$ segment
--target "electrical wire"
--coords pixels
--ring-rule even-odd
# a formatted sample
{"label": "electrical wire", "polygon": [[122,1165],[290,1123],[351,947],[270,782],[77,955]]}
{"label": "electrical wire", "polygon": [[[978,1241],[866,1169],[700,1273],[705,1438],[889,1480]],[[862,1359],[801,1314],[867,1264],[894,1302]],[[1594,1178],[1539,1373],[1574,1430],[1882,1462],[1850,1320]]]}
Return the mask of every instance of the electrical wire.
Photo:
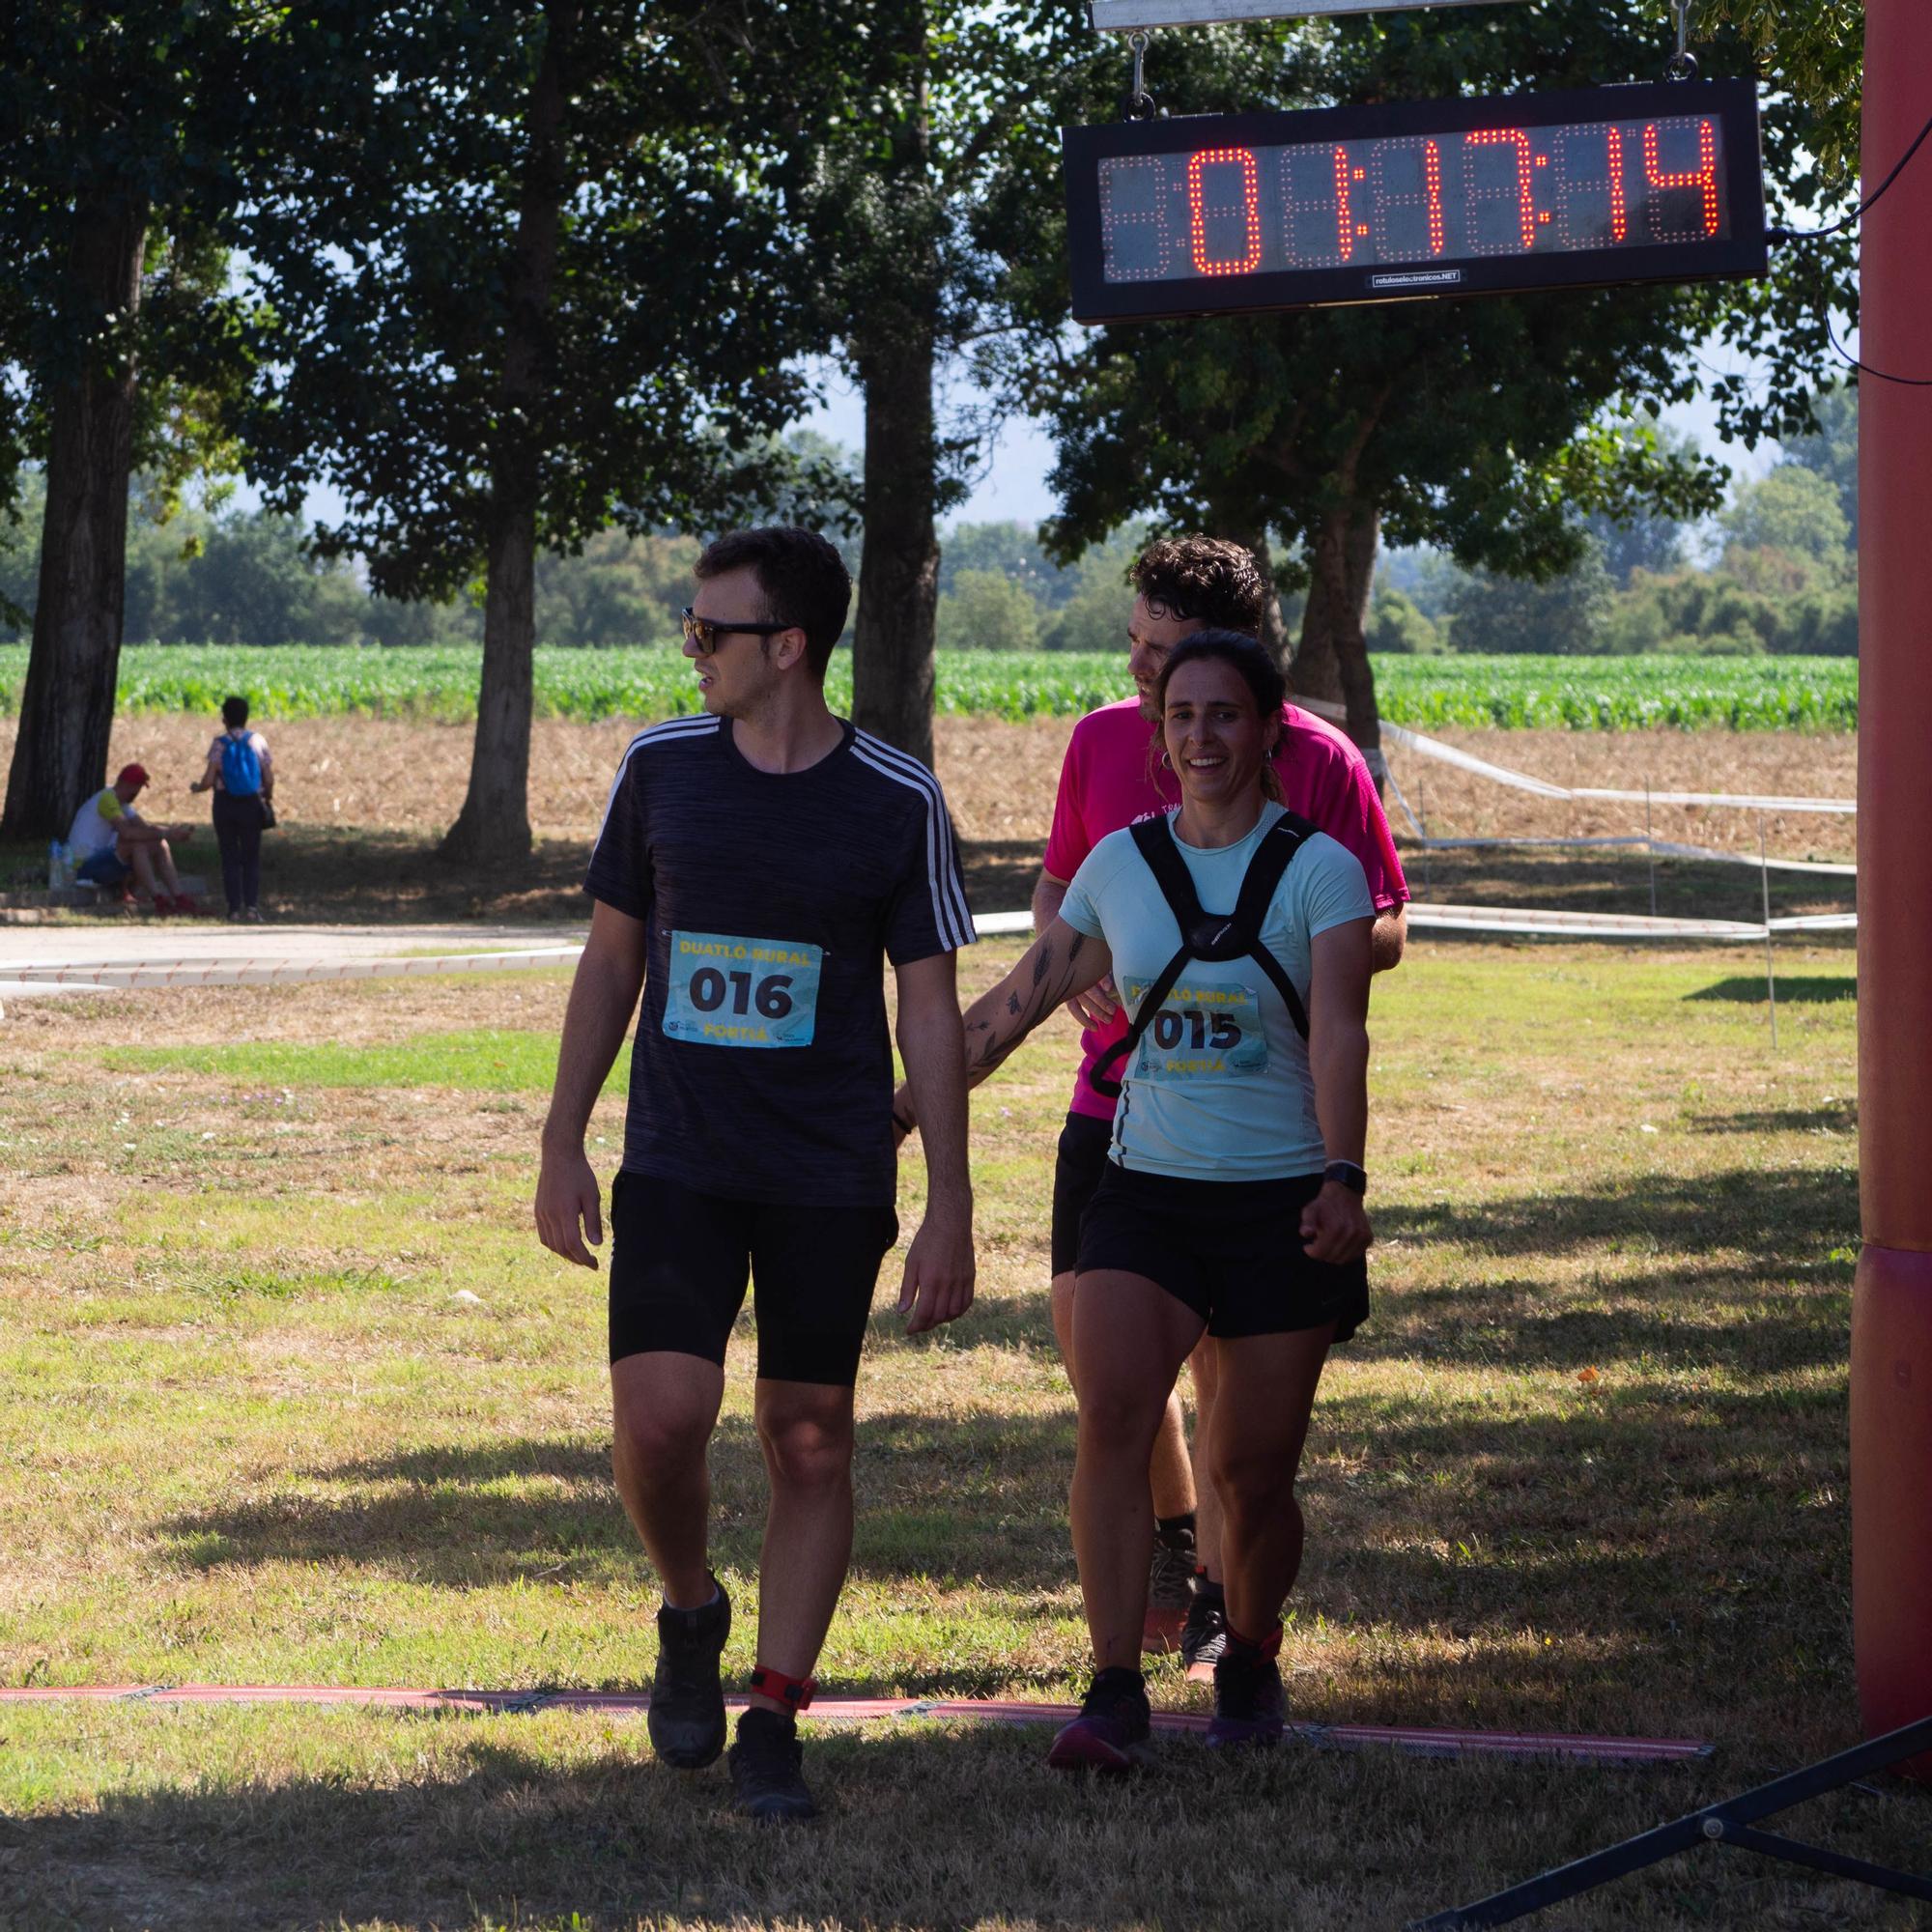
{"label": "electrical wire", "polygon": [[[1928,119],[1909,147],[1874,191],[1839,221],[1816,230],[1795,230],[1779,226],[1766,230],[1767,239],[1774,242],[1824,239],[1838,233],[1860,220],[1889,191],[1932,133],[1932,119]],[[1869,378],[1902,386],[1932,388],[1932,378],[1903,377],[1880,370],[1853,355],[1839,341],[1829,314],[1826,318],[1827,335],[1833,349],[1847,366]]]}
{"label": "electrical wire", "polygon": [[1898,376],[1879,370],[1852,355],[1838,341],[1833,326],[1827,318],[1827,331],[1832,347],[1848,366],[1873,379],[1900,385],[1932,388],[1932,378],[1914,378]]}
{"label": "electrical wire", "polygon": [[1928,120],[1905,153],[1874,192],[1839,221],[1816,230],[1795,230],[1782,227],[1768,229],[1768,238],[1776,242],[1823,239],[1837,233],[1861,219],[1891,186],[1932,132],[1932,118]]}

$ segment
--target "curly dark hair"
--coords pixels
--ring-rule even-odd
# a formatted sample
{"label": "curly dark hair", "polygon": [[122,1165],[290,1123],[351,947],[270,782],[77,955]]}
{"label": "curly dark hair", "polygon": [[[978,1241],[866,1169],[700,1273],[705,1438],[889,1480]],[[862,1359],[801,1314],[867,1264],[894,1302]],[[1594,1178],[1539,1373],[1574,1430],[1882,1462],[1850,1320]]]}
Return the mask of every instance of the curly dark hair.
{"label": "curly dark hair", "polygon": [[762,620],[798,626],[806,633],[808,668],[822,682],[834,649],[845,626],[851,599],[851,578],[836,548],[823,536],[801,527],[764,526],[725,533],[707,545],[695,566],[696,577],[701,582],[748,566],[754,570],[765,606]]}
{"label": "curly dark hair", "polygon": [[1200,535],[1159,539],[1144,550],[1129,571],[1129,578],[1155,615],[1202,621],[1215,627],[1259,637],[1268,589],[1252,553],[1240,543]]}

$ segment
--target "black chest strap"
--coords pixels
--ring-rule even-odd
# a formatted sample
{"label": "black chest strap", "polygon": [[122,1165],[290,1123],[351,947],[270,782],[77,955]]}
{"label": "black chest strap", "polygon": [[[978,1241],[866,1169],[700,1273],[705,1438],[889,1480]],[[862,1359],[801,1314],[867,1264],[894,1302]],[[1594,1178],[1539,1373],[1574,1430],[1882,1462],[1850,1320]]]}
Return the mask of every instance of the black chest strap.
{"label": "black chest strap", "polygon": [[1298,1034],[1306,1041],[1309,1028],[1305,1006],[1283,966],[1261,940],[1262,925],[1279,884],[1302,844],[1319,829],[1305,819],[1286,811],[1264,835],[1245,870],[1233,913],[1215,914],[1205,912],[1166,816],[1137,822],[1130,830],[1135,845],[1152,872],[1179,930],[1182,943],[1147,990],[1125,1037],[1105,1050],[1089,1070],[1088,1080],[1097,1094],[1118,1098],[1122,1084],[1113,1071],[1136,1050],[1191,958],[1214,963],[1252,957],[1275,987]]}

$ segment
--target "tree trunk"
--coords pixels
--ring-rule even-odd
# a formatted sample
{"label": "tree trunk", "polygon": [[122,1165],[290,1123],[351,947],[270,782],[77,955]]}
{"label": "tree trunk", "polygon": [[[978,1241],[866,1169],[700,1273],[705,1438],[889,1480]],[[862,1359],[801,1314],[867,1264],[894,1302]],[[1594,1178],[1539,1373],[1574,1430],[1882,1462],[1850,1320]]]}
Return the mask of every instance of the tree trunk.
{"label": "tree trunk", "polygon": [[545,46],[526,110],[528,151],[516,240],[507,271],[505,329],[498,420],[501,426],[492,466],[483,657],[469,782],[462,810],[440,845],[440,858],[473,867],[527,859],[532,847],[527,797],[533,695],[534,573],[543,420],[551,379],[550,324],[565,183],[564,118],[571,42],[580,13],[575,3],[547,7]]}
{"label": "tree trunk", "polygon": [[933,393],[942,279],[930,156],[927,51],[930,23],[925,0],[895,0],[884,17],[893,86],[903,90],[898,119],[890,127],[891,173],[882,187],[901,212],[892,259],[873,263],[859,299],[849,351],[866,397],[864,480],[865,533],[853,647],[855,723],[930,766],[933,758],[934,638],[939,553],[935,525],[939,464]]}
{"label": "tree trunk", "polygon": [[1345,706],[1347,732],[1362,752],[1380,790],[1385,781],[1373,672],[1366,648],[1365,622],[1379,535],[1379,512],[1367,504],[1346,501],[1327,514],[1315,541],[1312,578],[1300,642],[1293,663],[1293,685],[1300,695]]}
{"label": "tree trunk", "polygon": [[858,364],[866,394],[865,529],[854,646],[854,723],[930,766],[933,759],[934,638],[939,553],[933,509],[937,481],[933,397],[934,333],[924,321],[863,351]]}
{"label": "tree trunk", "polygon": [[1235,538],[1250,550],[1267,589],[1264,605],[1260,639],[1279,668],[1286,673],[1291,667],[1292,645],[1275,583],[1271,551],[1266,532],[1237,532]]}
{"label": "tree trunk", "polygon": [[64,838],[81,800],[103,784],[115,705],[124,607],[127,533],[137,372],[131,344],[125,339],[138,311],[148,212],[144,201],[88,202],[78,206],[66,281],[78,359],[71,374],[47,386],[49,438],[43,544],[30,655],[0,834],[11,838]]}

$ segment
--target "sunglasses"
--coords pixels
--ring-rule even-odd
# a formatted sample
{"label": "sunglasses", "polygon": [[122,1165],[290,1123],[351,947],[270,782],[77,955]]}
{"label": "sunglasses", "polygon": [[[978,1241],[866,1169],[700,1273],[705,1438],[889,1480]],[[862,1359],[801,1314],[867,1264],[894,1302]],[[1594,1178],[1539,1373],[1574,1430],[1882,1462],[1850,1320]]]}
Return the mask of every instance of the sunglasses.
{"label": "sunglasses", "polygon": [[762,637],[770,637],[798,627],[788,622],[720,622],[697,617],[690,607],[685,607],[681,613],[682,635],[701,656],[714,654],[722,638],[737,632]]}

